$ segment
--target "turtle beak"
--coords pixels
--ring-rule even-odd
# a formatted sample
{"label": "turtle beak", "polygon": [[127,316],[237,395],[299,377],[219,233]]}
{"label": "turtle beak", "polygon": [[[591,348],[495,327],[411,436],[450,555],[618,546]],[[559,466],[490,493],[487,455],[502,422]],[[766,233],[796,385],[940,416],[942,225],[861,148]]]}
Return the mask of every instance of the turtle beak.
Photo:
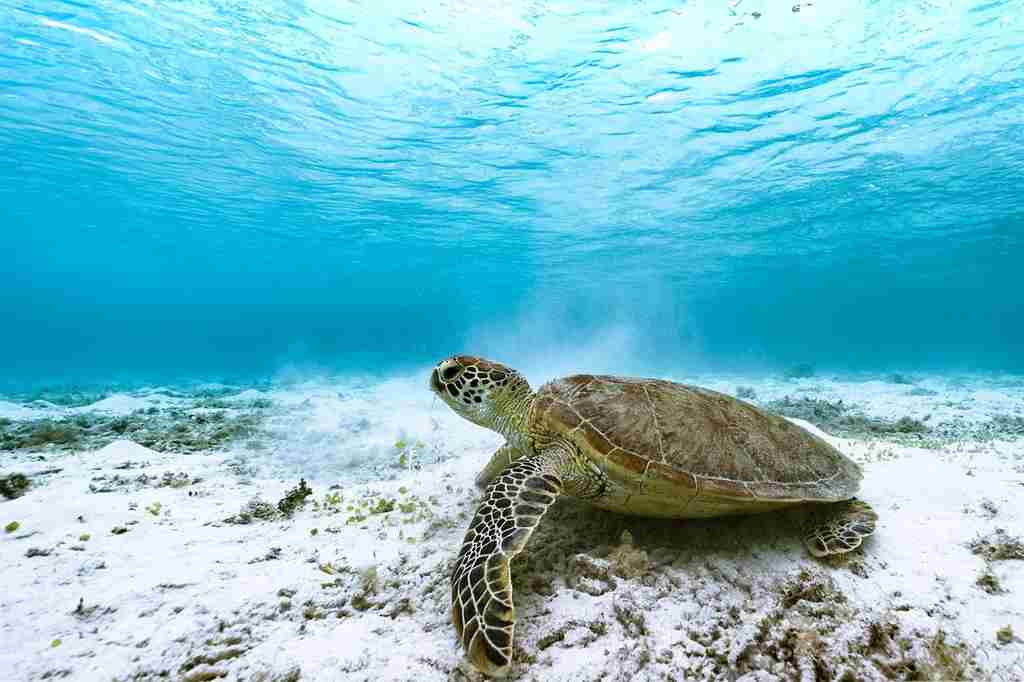
{"label": "turtle beak", "polygon": [[441,393],[443,389],[437,369],[435,367],[432,371],[429,383],[429,387],[436,393]]}

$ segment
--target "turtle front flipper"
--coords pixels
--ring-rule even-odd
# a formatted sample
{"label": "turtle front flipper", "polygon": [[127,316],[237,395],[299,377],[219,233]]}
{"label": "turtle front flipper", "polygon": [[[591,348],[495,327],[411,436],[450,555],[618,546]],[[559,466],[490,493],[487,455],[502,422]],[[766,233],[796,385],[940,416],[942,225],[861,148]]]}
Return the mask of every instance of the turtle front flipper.
{"label": "turtle front flipper", "polygon": [[465,537],[452,574],[452,621],[469,659],[478,670],[491,676],[505,676],[510,668],[516,616],[512,596],[510,560],[523,549],[539,520],[561,492],[561,480],[539,456],[528,456],[517,461],[503,471],[488,486]]}
{"label": "turtle front flipper", "polygon": [[819,557],[843,554],[854,550],[860,546],[865,538],[873,534],[876,528],[877,514],[866,502],[856,499],[828,505],[823,518],[818,518],[816,522],[805,535],[803,539],[805,545],[812,555]]}
{"label": "turtle front flipper", "polygon": [[475,479],[476,486],[481,490],[486,489],[487,485],[497,477],[500,473],[514,462],[523,457],[526,453],[506,443],[497,450]]}

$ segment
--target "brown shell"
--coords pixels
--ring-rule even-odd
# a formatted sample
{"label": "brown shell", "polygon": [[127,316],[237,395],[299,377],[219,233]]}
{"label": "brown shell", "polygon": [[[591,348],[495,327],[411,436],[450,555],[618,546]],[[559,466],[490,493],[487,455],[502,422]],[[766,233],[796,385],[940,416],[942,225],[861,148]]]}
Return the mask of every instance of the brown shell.
{"label": "brown shell", "polygon": [[541,388],[534,403],[532,418],[536,432],[569,437],[604,470],[621,472],[641,485],[645,479],[688,489],[693,493],[741,500],[834,501],[854,496],[862,476],[860,467],[822,439],[779,416],[764,411],[748,403],[714,391],[662,380],[621,378],[610,376],[576,375],[550,382]]}

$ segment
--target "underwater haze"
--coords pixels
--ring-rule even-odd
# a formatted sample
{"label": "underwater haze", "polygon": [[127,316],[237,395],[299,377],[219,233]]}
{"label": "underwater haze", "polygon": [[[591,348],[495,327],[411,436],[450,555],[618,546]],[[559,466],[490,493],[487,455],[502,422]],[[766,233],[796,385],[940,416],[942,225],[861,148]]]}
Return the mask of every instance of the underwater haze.
{"label": "underwater haze", "polygon": [[[1024,18],[1021,0],[0,0],[0,632],[0,680],[478,681],[484,640],[522,681],[1024,680]],[[536,392],[514,379],[464,409],[454,385],[484,391],[481,372],[431,390],[431,367],[458,352],[514,367]],[[601,373],[679,381],[615,389],[615,382],[543,383],[560,375]],[[726,518],[648,519],[634,514],[735,514]],[[824,536],[841,555],[818,560]]]}
{"label": "underwater haze", "polygon": [[7,384],[194,378],[259,378],[293,368],[362,373],[404,372],[458,351],[484,355],[516,365],[556,364],[579,371],[662,372],[701,368],[774,371],[802,363],[838,371],[1024,371],[1024,2],[977,0],[646,2],[369,2],[254,0],[174,2],[0,0],[0,373]]}

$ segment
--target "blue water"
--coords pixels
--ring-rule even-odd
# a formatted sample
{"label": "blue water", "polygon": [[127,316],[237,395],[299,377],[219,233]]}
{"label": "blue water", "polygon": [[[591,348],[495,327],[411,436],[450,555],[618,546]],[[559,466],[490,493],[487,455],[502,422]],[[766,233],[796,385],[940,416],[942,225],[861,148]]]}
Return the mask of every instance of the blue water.
{"label": "blue water", "polygon": [[1024,2],[1010,0],[754,2],[365,2],[310,0],[0,2],[0,374],[4,383],[270,376],[287,366],[349,371],[399,371],[463,350],[517,364],[556,355],[571,366],[653,372],[681,368],[778,369],[800,363],[839,370],[915,369],[1024,372]]}

